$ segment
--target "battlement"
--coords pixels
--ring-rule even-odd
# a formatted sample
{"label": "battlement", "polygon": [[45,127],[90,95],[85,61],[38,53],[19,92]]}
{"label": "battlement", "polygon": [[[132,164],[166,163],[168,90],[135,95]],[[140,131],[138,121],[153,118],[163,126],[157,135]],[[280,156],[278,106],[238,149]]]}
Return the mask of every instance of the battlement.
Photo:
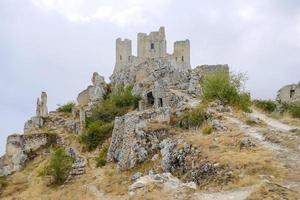
{"label": "battlement", "polygon": [[160,27],[158,31],[153,31],[148,34],[144,33],[137,33],[137,56],[132,56],[132,45],[131,40],[118,38],[116,41],[116,62],[114,71],[118,71],[132,64],[138,64],[148,59],[164,58],[169,60],[174,67],[179,68],[190,69],[190,44],[189,40],[179,41],[174,42],[174,51],[172,55],[167,54],[167,45],[165,33],[165,27]]}

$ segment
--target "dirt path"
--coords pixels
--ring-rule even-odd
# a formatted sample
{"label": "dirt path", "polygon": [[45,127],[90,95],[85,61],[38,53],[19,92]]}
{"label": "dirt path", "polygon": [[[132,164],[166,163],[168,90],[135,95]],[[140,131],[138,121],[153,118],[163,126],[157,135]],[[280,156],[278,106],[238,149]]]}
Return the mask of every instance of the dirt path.
{"label": "dirt path", "polygon": [[254,126],[250,126],[237,117],[228,114],[225,118],[227,122],[239,128],[246,135],[254,139],[256,143],[264,147],[273,153],[275,159],[280,161],[283,165],[289,172],[290,176],[284,184],[287,187],[296,191],[300,191],[300,135],[294,132],[296,130],[300,130],[300,128],[293,126],[285,124],[275,119],[270,118],[263,114],[256,111],[250,114],[250,115],[259,119],[264,122],[267,126],[266,127]]}
{"label": "dirt path", "polygon": [[289,131],[287,132],[298,130],[296,129],[300,130],[300,127],[293,126],[291,125],[285,124],[277,120],[266,116],[266,115],[259,112],[255,110],[253,110],[253,111],[250,115],[261,120],[269,126],[281,131]]}
{"label": "dirt path", "polygon": [[192,198],[192,200],[230,200],[243,200],[247,198],[251,193],[253,190],[253,188],[249,187],[241,189],[228,191],[213,193],[205,193],[207,192],[199,193],[195,193]]}

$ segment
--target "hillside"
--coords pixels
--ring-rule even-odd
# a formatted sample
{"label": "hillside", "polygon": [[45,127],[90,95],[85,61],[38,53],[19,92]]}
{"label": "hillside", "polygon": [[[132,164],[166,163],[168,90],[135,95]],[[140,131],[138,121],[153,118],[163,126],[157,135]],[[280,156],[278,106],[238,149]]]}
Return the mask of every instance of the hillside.
{"label": "hillside", "polygon": [[[268,199],[300,199],[300,122],[297,104],[284,104],[284,98],[277,102],[257,100],[252,102],[250,94],[243,90],[244,78],[243,74],[233,74],[227,65],[201,65],[192,69],[189,62],[189,40],[175,42],[173,54],[166,54],[164,27],[157,32],[139,35],[141,41],[139,55],[133,56],[131,52],[131,41],[117,39],[117,52],[115,69],[108,84],[96,71],[91,78],[92,84],[79,94],[76,102],[70,102],[61,106],[55,111],[47,112],[47,93],[43,92],[37,102],[36,115],[25,122],[24,133],[11,135],[7,138],[6,154],[0,158],[0,199],[105,199],[110,200],[133,199],[202,199],[210,200],[219,199],[247,200]],[[292,94],[293,102],[297,99]],[[296,90],[292,93],[299,94]]]}

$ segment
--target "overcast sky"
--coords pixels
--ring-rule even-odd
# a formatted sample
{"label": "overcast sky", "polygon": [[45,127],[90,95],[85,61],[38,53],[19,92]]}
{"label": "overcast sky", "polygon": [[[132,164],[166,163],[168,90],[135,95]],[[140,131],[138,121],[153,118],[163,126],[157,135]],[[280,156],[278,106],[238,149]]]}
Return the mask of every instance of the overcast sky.
{"label": "overcast sky", "polygon": [[254,98],[274,98],[278,89],[284,85],[300,81],[300,0],[252,0],[248,1],[236,0],[212,0],[208,1],[198,0],[88,0],[0,0],[0,88],[1,92],[0,105],[0,155],[3,153],[7,135],[17,132],[21,133],[25,121],[34,115],[36,100],[42,90],[48,93],[49,110],[55,109],[57,104],[62,104],[71,100],[75,100],[78,93],[89,85],[92,73],[96,71],[105,76],[107,80],[113,70],[115,54],[115,41],[117,37],[132,39],[134,52],[136,52],[136,33],[141,32],[149,32],[157,29],[161,26],[165,26],[167,38],[168,52],[172,54],[173,42],[177,40],[190,39],[191,47],[191,61],[192,67],[202,64],[229,64],[232,70],[247,73],[248,77],[247,88]]}

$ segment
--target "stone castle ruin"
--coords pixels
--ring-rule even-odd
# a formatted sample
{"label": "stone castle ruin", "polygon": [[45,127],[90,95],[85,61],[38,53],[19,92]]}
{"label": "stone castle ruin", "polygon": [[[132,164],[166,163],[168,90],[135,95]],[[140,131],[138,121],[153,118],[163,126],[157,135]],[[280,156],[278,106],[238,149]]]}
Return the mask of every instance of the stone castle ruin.
{"label": "stone castle ruin", "polygon": [[167,43],[165,33],[165,28],[160,26],[159,31],[150,32],[150,34],[142,33],[137,33],[137,56],[132,55],[132,45],[131,40],[118,38],[116,41],[116,62],[114,72],[117,72],[124,68],[129,67],[134,65],[138,65],[148,59],[163,59],[169,61],[174,67],[178,68],[187,69],[191,69],[190,60],[190,44],[189,40],[179,41],[174,42],[174,50],[173,54],[167,54]]}
{"label": "stone castle ruin", "polygon": [[191,68],[190,61],[190,44],[189,40],[177,41],[174,44],[174,51],[171,55],[166,52],[167,46],[165,31],[165,27],[160,27],[159,31],[148,33],[150,34],[140,33],[137,34],[137,56],[132,56],[132,51],[131,40],[127,39],[121,40],[119,37],[116,41],[116,61],[113,75],[110,78],[113,85],[132,85],[134,94],[141,96],[142,99],[139,104],[139,109],[142,110],[153,107],[157,108],[162,107],[167,107],[178,108],[190,100],[190,95],[198,96],[201,92],[200,81],[205,73],[221,69],[228,71],[229,69],[227,65],[207,65],[199,66],[194,69]]}

